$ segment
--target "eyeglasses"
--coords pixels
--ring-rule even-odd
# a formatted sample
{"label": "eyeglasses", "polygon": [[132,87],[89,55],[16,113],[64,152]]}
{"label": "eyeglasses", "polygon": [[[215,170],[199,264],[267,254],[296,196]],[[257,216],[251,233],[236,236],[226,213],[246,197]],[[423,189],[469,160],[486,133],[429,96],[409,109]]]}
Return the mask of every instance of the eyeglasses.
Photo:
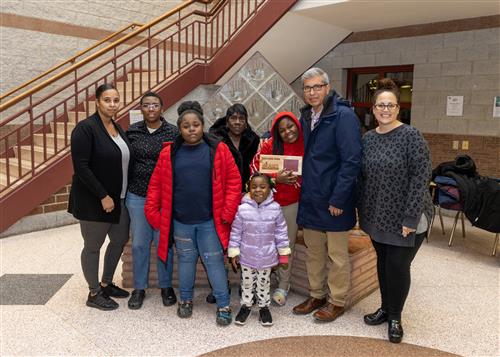
{"label": "eyeglasses", "polygon": [[389,111],[393,111],[400,106],[398,104],[390,103],[388,104],[378,103],[373,106],[378,110],[383,111],[383,110],[388,109]]}
{"label": "eyeglasses", "polygon": [[148,104],[150,103],[144,103],[140,106],[144,109],[154,109],[156,110],[160,108],[161,106],[160,104],[154,103]]}
{"label": "eyeglasses", "polygon": [[322,88],[323,87],[329,85],[327,84],[317,84],[319,85],[309,86],[305,86],[303,87],[303,91],[306,93],[310,92],[312,89],[315,92],[319,92]]}

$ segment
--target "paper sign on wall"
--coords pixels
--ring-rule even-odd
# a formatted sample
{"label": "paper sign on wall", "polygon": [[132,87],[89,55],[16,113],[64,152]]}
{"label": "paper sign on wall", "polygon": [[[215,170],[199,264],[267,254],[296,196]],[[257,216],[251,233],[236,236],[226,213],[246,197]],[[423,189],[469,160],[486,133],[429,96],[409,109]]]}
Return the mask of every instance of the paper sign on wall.
{"label": "paper sign on wall", "polygon": [[446,115],[449,116],[463,116],[463,101],[464,97],[462,96],[447,96],[447,100]]}
{"label": "paper sign on wall", "polygon": [[493,110],[493,117],[496,118],[500,118],[500,96],[496,96],[494,97]]}

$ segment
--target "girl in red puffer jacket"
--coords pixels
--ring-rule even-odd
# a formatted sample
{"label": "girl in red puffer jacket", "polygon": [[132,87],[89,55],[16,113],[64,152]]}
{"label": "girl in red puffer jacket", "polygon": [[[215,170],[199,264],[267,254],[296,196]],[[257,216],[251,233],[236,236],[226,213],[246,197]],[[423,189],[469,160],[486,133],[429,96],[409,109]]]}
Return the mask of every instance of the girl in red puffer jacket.
{"label": "girl in red puffer jacket", "polygon": [[[275,187],[276,192],[274,196],[275,201],[280,204],[285,218],[288,229],[288,236],[292,253],[290,256],[288,267],[279,267],[277,271],[278,283],[278,287],[273,293],[272,298],[275,303],[281,306],[285,304],[290,285],[291,267],[294,248],[298,227],[296,221],[302,178],[289,171],[281,171],[276,174],[270,174],[274,179],[276,184]],[[277,155],[298,156],[302,157],[304,154],[304,147],[303,134],[299,121],[293,113],[289,112],[279,112],[273,121],[270,132],[272,137],[267,140],[263,141],[250,167],[252,173],[260,171],[260,155]]]}
{"label": "girl in red puffer jacket", "polygon": [[178,258],[178,272],[180,296],[177,313],[180,318],[189,318],[192,314],[193,287],[195,279],[196,265],[199,255],[205,265],[217,304],[216,322],[221,325],[227,325],[232,322],[232,318],[227,280],[227,273],[224,266],[224,252],[227,248],[231,226],[241,197],[241,178],[231,153],[226,145],[218,140],[203,133],[203,113],[198,102],[184,102],[179,109],[181,113],[178,120],[180,134],[173,143],[167,143],[160,155],[149,184],[145,208],[146,218],[155,229],[160,229],[158,256],[164,262],[167,258],[168,247],[175,241]]}

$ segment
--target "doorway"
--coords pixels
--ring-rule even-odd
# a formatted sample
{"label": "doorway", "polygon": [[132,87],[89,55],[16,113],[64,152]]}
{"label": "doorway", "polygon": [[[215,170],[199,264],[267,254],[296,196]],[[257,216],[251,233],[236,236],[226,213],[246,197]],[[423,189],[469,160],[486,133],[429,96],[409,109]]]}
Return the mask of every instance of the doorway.
{"label": "doorway", "polygon": [[348,97],[352,104],[361,124],[362,133],[375,128],[377,124],[375,120],[371,109],[372,105],[372,99],[377,87],[378,80],[386,77],[391,79],[399,86],[401,95],[400,98],[400,112],[399,116],[401,121],[407,124],[411,124],[411,108],[413,84],[413,65],[405,65],[403,66],[365,67],[348,69],[347,93]]}

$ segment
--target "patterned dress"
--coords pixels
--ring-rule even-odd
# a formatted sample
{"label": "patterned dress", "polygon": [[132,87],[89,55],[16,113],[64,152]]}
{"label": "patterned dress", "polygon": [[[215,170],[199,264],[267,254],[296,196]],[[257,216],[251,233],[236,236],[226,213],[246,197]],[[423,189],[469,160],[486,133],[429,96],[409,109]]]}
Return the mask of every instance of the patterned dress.
{"label": "patterned dress", "polygon": [[363,148],[362,168],[360,184],[360,200],[359,204],[360,226],[366,232],[377,242],[391,245],[412,247],[415,243],[415,233],[411,234],[406,238],[402,238],[402,225],[416,230],[423,219],[430,223],[433,208],[429,191],[429,183],[431,175],[431,162],[428,146],[422,135],[416,128],[403,124],[387,133],[380,134],[373,130],[366,133],[362,140]]}

